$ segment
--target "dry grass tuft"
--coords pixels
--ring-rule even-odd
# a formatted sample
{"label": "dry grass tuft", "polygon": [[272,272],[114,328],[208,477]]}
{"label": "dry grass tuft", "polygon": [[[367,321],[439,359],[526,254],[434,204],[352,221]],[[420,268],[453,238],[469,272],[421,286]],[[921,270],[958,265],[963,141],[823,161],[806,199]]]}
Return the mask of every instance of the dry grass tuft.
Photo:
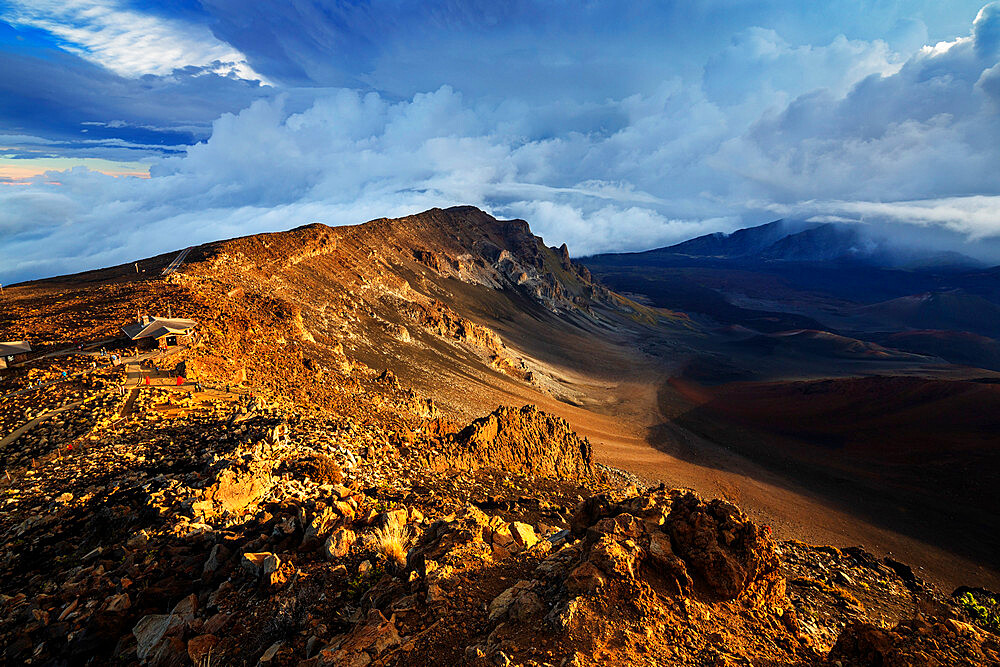
{"label": "dry grass tuft", "polygon": [[394,521],[381,528],[375,529],[375,535],[378,540],[379,551],[391,566],[395,566],[398,570],[403,570],[406,565],[408,546],[412,536],[410,529],[404,525]]}

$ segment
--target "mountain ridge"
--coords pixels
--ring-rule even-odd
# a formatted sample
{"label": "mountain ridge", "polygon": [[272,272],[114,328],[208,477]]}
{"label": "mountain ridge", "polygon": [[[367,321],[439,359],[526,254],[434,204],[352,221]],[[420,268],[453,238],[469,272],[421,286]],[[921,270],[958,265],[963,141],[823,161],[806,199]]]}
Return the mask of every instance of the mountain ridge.
{"label": "mountain ridge", "polygon": [[587,257],[586,261],[601,263],[628,258],[661,259],[666,261],[674,255],[676,263],[700,258],[704,260],[757,261],[800,263],[838,262],[848,264],[862,264],[886,268],[929,268],[958,271],[987,268],[983,263],[954,251],[925,250],[894,243],[887,238],[861,232],[866,227],[860,223],[817,222],[779,219],[771,222],[726,233],[717,232],[701,236],[669,246],[639,252],[599,254]]}

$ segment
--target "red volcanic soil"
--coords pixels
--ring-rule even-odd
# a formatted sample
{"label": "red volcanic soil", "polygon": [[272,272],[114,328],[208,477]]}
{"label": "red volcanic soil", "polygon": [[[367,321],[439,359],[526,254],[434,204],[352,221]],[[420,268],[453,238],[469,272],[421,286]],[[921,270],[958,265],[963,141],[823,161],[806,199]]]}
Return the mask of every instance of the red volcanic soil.
{"label": "red volcanic soil", "polygon": [[773,470],[790,475],[835,503],[876,523],[911,535],[996,567],[1000,562],[1000,505],[994,492],[1000,483],[1000,385],[970,381],[931,380],[913,377],[868,377],[787,383],[734,383],[705,389],[671,380],[672,385],[698,406],[676,417],[673,422],[734,450]]}

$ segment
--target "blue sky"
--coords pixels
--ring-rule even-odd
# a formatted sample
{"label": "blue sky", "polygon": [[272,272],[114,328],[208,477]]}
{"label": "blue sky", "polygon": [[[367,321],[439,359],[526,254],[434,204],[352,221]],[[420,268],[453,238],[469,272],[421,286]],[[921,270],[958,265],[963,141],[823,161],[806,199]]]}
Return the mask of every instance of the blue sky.
{"label": "blue sky", "polygon": [[874,222],[909,238],[948,238],[955,249],[1000,262],[1000,3],[908,0],[605,2],[374,2],[202,0],[0,0],[0,283],[118,263],[221,237],[288,228],[314,221],[343,224],[461,203],[477,204],[501,217],[523,217],[551,244],[567,242],[575,254],[658,247],[709,231],[726,231],[784,216]]}

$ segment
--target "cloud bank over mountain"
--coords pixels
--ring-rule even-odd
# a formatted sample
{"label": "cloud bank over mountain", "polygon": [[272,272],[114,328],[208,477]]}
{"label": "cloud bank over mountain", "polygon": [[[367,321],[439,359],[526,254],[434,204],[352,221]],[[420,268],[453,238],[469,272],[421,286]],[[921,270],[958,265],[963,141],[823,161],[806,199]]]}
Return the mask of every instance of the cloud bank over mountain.
{"label": "cloud bank over mountain", "polygon": [[[873,16],[879,30],[867,35],[840,2],[839,23],[825,14],[783,24],[777,2],[726,10],[714,3],[666,5],[644,17],[598,3],[578,11],[562,5],[463,8],[446,5],[418,16],[406,2],[395,12],[298,2],[245,10],[220,0],[171,9],[134,6],[126,8],[200,40],[169,61],[169,72],[119,56],[114,68],[87,51],[92,35],[69,50],[53,47],[52,35],[69,40],[69,29],[45,31],[43,20],[14,22],[0,4],[0,15],[23,40],[16,50],[0,35],[6,67],[0,78],[0,115],[11,130],[0,143],[12,161],[56,155],[146,161],[151,178],[117,178],[83,167],[0,183],[0,283],[115,263],[221,237],[287,228],[314,221],[345,224],[455,204],[475,204],[499,216],[525,217],[549,243],[567,242],[574,254],[650,248],[711,231],[726,231],[775,217],[833,216],[916,230],[932,226],[956,249],[1000,262],[1000,180],[1000,2],[969,12],[964,29],[950,36],[929,34],[932,5],[900,6]],[[715,21],[720,29],[702,45],[687,33]],[[206,60],[217,52],[233,55],[240,68]],[[56,88],[38,85],[39,75],[58,77]],[[27,109],[38,102],[49,111],[32,118]],[[58,96],[66,97],[68,110],[56,111]],[[803,27],[830,18],[820,29]]]}

